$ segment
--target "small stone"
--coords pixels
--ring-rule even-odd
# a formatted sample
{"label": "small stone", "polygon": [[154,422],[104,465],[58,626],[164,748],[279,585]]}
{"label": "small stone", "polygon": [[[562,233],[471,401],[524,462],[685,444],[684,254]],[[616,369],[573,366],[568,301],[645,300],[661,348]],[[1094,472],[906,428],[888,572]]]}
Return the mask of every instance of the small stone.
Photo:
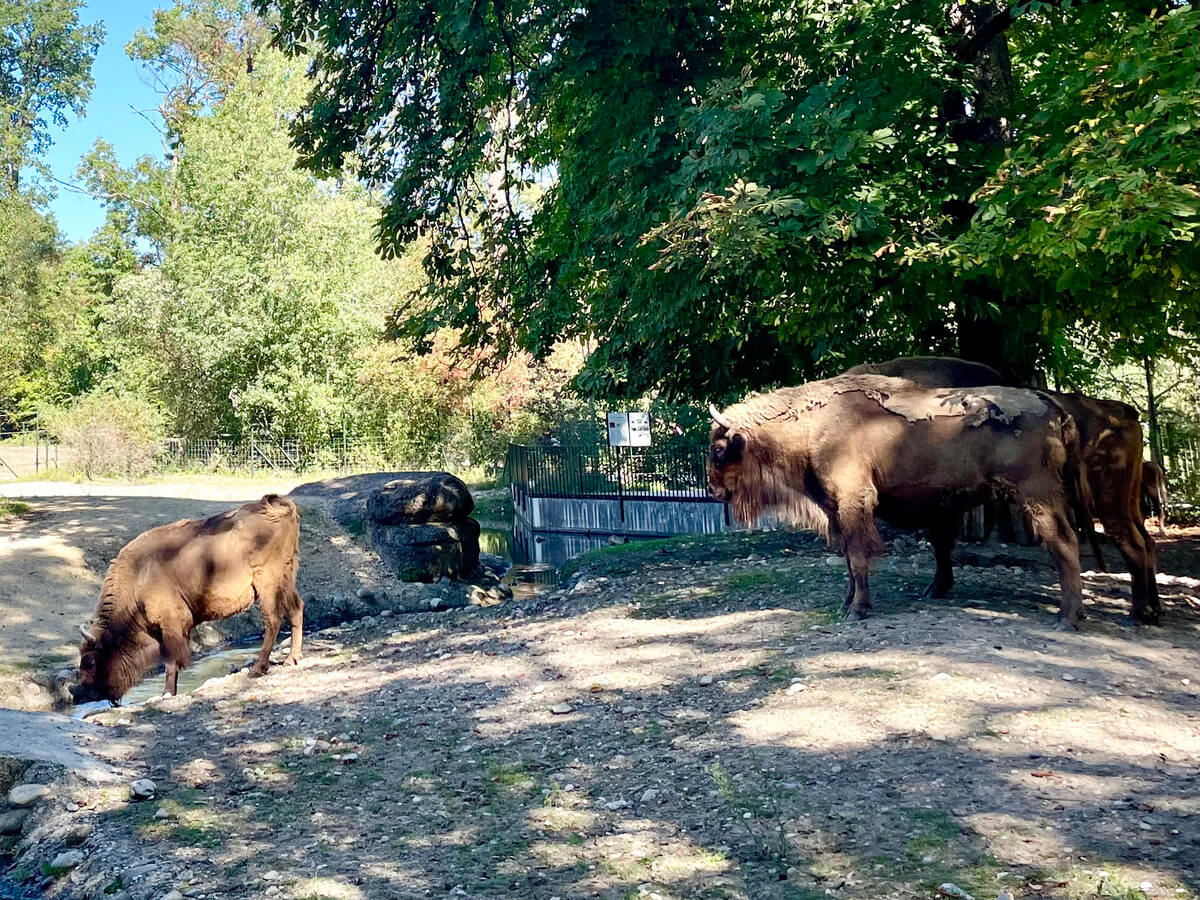
{"label": "small stone", "polygon": [[1064,673],[1061,677],[1063,681],[1070,682],[1075,680],[1074,676]]}
{"label": "small stone", "polygon": [[788,695],[796,695],[806,690],[806,686],[802,683],[796,682],[789,685],[784,692]]}
{"label": "small stone", "polygon": [[947,882],[939,885],[937,889],[939,893],[946,897],[955,898],[955,900],[974,900],[973,896],[958,886],[952,883]]}
{"label": "small stone", "polygon": [[50,864],[52,869],[61,870],[67,870],[75,868],[83,862],[86,857],[82,851],[76,850],[70,850],[59,853]]}
{"label": "small stone", "polygon": [[374,590],[363,587],[356,590],[356,597],[361,600],[369,600],[374,599],[375,595]]}
{"label": "small stone", "polygon": [[833,765],[830,769],[831,774],[837,775],[841,773],[843,769],[841,765]]}
{"label": "small stone", "polygon": [[549,710],[555,715],[565,715],[574,711],[573,707],[569,704],[564,702],[553,705]]}
{"label": "small stone", "polygon": [[996,900],[1014,900],[1013,894],[1003,891],[997,895]]}
{"label": "small stone", "polygon": [[77,812],[80,808],[78,804],[72,801],[70,801],[65,804],[65,809],[69,812]]}
{"label": "small stone", "polygon": [[947,742],[949,739],[947,735],[943,734],[932,734],[931,739],[936,742]]}
{"label": "small stone", "polygon": [[0,813],[0,835],[6,835],[17,834],[21,831],[25,821],[29,814],[29,811],[25,809],[18,809]]}
{"label": "small stone", "polygon": [[48,786],[39,784],[23,784],[12,787],[8,794],[8,802],[10,806],[17,808],[28,808],[37,804],[49,794],[50,790]]}
{"label": "small stone", "polygon": [[159,807],[155,812],[153,818],[157,820],[164,820],[169,818],[170,814],[167,809],[163,807]]}
{"label": "small stone", "polygon": [[163,900],[184,900],[184,894],[178,890],[171,890],[160,899]]}
{"label": "small stone", "polygon": [[623,714],[633,714],[637,712],[637,707],[633,706],[623,706],[620,711]]}
{"label": "small stone", "polygon": [[710,674],[705,674],[698,679],[698,683],[702,686],[710,686],[713,682],[713,676]]}
{"label": "small stone", "polygon": [[613,811],[625,808],[629,806],[629,803],[623,799],[616,799],[618,800],[609,801],[604,804],[605,810]]}
{"label": "small stone", "polygon": [[346,765],[354,762],[359,759],[359,754],[355,752],[344,753],[346,754],[336,755],[334,758]]}
{"label": "small stone", "polygon": [[844,565],[843,559],[839,556],[830,555],[830,556],[825,557],[824,561],[827,566],[834,567],[839,567]]}
{"label": "small stone", "polygon": [[130,788],[132,798],[136,800],[145,800],[154,798],[156,790],[156,785],[151,779],[137,779],[131,783]]}
{"label": "small stone", "polygon": [[642,795],[640,799],[640,803],[647,803],[651,802],[657,798],[660,792],[653,788],[648,788]]}
{"label": "small stone", "polygon": [[77,846],[85,842],[91,834],[93,830],[93,826],[89,823],[78,823],[71,828],[67,835],[65,840],[68,845],[73,846]]}
{"label": "small stone", "polygon": [[952,677],[948,673],[944,672],[939,672],[930,678],[931,681],[942,681],[947,680]]}
{"label": "small stone", "polygon": [[383,609],[378,614],[380,618],[390,618],[393,614],[393,609]]}

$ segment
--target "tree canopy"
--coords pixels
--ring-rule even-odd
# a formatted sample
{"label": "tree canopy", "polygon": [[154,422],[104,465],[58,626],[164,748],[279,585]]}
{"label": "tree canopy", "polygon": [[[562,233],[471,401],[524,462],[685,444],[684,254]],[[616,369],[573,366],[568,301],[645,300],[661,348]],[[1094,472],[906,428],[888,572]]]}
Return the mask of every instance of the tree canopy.
{"label": "tree canopy", "polygon": [[352,159],[363,177],[389,191],[378,239],[393,254],[419,233],[430,235],[425,296],[401,312],[398,331],[419,341],[446,325],[462,329],[465,345],[545,354],[562,335],[595,342],[578,384],[591,394],[711,396],[834,371],[846,364],[895,352],[953,351],[1027,376],[1037,364],[1067,370],[1072,342],[1086,338],[1113,360],[1194,342],[1197,334],[1197,12],[1189,5],[954,2],[927,0],[723,4],[710,0],[606,2],[385,4],[257,0],[277,13],[279,44],[310,59],[315,85],[294,127],[303,164],[328,174]]}

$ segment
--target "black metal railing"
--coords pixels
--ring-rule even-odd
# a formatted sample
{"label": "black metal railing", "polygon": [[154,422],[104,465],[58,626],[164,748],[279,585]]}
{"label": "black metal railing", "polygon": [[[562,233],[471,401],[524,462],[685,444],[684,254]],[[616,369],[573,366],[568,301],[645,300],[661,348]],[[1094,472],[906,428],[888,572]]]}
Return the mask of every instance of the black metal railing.
{"label": "black metal railing", "polygon": [[650,497],[684,500],[709,501],[706,472],[707,446],[675,445],[646,448],[579,447],[542,445],[533,446],[509,444],[506,462],[506,475],[519,501],[522,496],[591,499]]}

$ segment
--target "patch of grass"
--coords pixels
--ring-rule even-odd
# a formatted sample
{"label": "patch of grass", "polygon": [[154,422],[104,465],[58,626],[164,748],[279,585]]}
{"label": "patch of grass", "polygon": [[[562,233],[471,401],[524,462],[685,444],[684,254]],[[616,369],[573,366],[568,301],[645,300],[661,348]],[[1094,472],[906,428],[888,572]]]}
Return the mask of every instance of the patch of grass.
{"label": "patch of grass", "polygon": [[503,522],[510,522],[514,514],[514,508],[511,493],[506,492],[497,496],[476,497],[472,517],[478,520],[483,520]]}
{"label": "patch of grass", "polygon": [[524,797],[537,789],[537,780],[527,771],[524,762],[511,763],[489,762],[486,767],[488,775],[487,790],[496,797]]}
{"label": "patch of grass", "polygon": [[103,888],[103,893],[107,895],[117,894],[124,886],[123,879],[119,876],[117,876]]}
{"label": "patch of grass", "polygon": [[0,521],[26,514],[31,509],[30,504],[22,501],[6,498],[0,498]]}
{"label": "patch of grass", "polygon": [[953,839],[961,834],[961,828],[948,813],[944,811],[931,809],[909,809],[904,812],[912,821],[918,825],[923,833],[945,840]]}

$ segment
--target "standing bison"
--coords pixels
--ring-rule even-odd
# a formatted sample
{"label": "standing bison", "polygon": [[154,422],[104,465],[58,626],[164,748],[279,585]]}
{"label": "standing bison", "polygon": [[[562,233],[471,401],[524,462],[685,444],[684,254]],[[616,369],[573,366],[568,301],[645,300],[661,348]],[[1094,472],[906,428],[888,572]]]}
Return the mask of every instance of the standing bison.
{"label": "standing bison", "polygon": [[295,503],[270,493],[258,501],[200,520],[183,520],[146,531],[124,547],[109,567],[93,621],[83,628],[78,686],[74,690],[76,702],[99,699],[117,702],[158,657],[165,661],[167,694],[176,694],[178,672],[190,663],[189,633],[198,622],[222,619],[244,611],[258,599],[265,626],[261,652],[250,673],[264,675],[284,615],[291,622],[291,650],[286,662],[293,665],[301,659],[303,607],[295,582],[298,563],[299,513]]}
{"label": "standing bison", "polygon": [[951,557],[958,515],[992,491],[1009,496],[1027,511],[1057,566],[1061,591],[1059,628],[1076,628],[1083,614],[1078,544],[1068,518],[1068,491],[1087,492],[1080,470],[1077,432],[1069,414],[1037,392],[1014,388],[928,389],[906,380],[874,375],[846,375],[754,397],[714,415],[708,471],[712,496],[729,502],[737,519],[751,525],[768,506],[799,526],[815,530],[845,551],[850,581],[843,610],[851,617],[865,618],[871,607],[868,573],[870,559],[882,549],[874,515],[904,528],[929,527],[937,566],[931,593],[943,596],[953,584]]}
{"label": "standing bison", "polygon": [[[1144,475],[1142,456],[1142,431],[1137,410],[1124,402],[1091,398],[1082,394],[1041,391],[1074,419],[1079,433],[1080,452],[1092,499],[1090,508],[1075,508],[1077,521],[1090,540],[1099,569],[1106,570],[1102,550],[1090,523],[1093,516],[1103,522],[1105,533],[1117,547],[1131,574],[1133,621],[1157,625],[1162,611],[1157,588],[1155,543],[1146,530],[1140,504]],[[926,387],[969,387],[1002,383],[1000,373],[984,364],[948,357],[900,357],[883,363],[862,365],[849,370],[846,374],[866,372],[903,378]]]}

